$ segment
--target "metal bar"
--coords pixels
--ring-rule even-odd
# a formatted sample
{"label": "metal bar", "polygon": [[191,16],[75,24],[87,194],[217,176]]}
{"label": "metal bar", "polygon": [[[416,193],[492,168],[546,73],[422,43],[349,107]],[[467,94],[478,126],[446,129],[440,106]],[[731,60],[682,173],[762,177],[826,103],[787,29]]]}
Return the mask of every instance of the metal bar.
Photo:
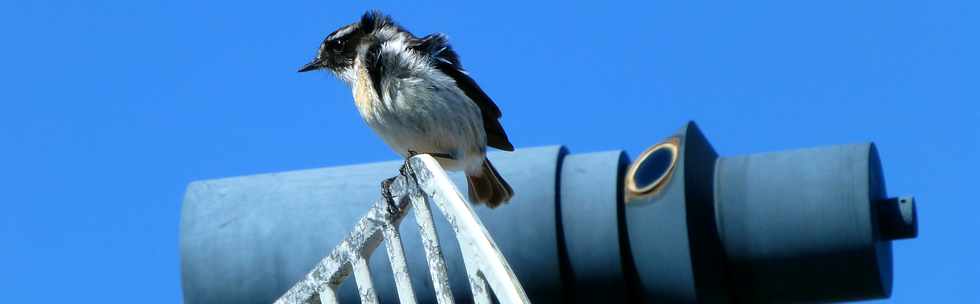
{"label": "metal bar", "polygon": [[493,302],[491,298],[485,278],[481,275],[477,276],[473,276],[469,277],[470,286],[473,293],[474,303],[479,304],[492,304]]}
{"label": "metal bar", "polygon": [[354,274],[362,303],[378,303],[379,299],[374,289],[368,259],[383,239],[388,240],[386,247],[394,275],[399,298],[402,303],[416,303],[398,225],[408,208],[414,206],[416,219],[420,232],[430,274],[438,303],[449,304],[454,302],[448,279],[448,273],[436,230],[429,202],[434,202],[454,230],[463,258],[475,303],[492,304],[491,288],[500,303],[529,303],[527,296],[510,267],[467,201],[462,196],[434,158],[428,155],[417,155],[408,160],[412,178],[398,176],[391,185],[391,193],[397,201],[397,206],[393,207],[383,198],[374,203],[368,213],[356,223],[353,231],[328,256],[321,260],[307,276],[287,291],[276,303],[337,303],[336,290],[350,274]]}
{"label": "metal bar", "polygon": [[[389,214],[389,206],[386,200],[382,198],[374,202],[369,212],[357,222],[351,232],[331,253],[316,264],[303,280],[297,283],[274,303],[279,304],[306,303],[310,301],[318,294],[328,293],[327,289],[335,289],[352,273],[351,258],[351,252],[360,253],[364,256],[369,256],[377,247],[382,239],[381,234],[382,226],[395,222],[404,216],[405,208],[404,204],[406,200],[397,200],[399,204],[398,214]],[[398,176],[392,184],[391,193],[396,199],[404,196],[410,187],[404,176]],[[335,294],[332,299],[336,300]]]}
{"label": "metal bar", "polygon": [[[337,304],[338,302],[336,294],[336,290],[332,288],[329,288],[322,290],[318,293],[319,295],[319,304]],[[304,303],[315,303],[312,301],[308,301]]]}
{"label": "metal bar", "polygon": [[375,292],[367,259],[364,254],[356,253],[352,258],[353,271],[360,298],[362,304],[375,304],[379,302],[378,296]]}
{"label": "metal bar", "polygon": [[415,188],[409,195],[413,206],[415,210],[416,221],[419,227],[422,238],[422,244],[424,249],[429,270],[438,303],[443,304],[447,304],[454,303],[448,280],[448,274],[436,231],[432,215],[428,203],[428,199]]}
{"label": "metal bar", "polygon": [[[522,287],[505,259],[468,202],[464,198],[433,157],[426,155],[418,155],[410,159],[410,167],[415,174],[415,180],[424,193],[421,197],[431,198],[452,226],[463,255],[464,261],[468,261],[477,267],[486,279],[501,303],[530,303]],[[417,196],[413,192],[412,197]]]}
{"label": "metal bar", "polygon": [[342,271],[347,263],[345,254],[343,254],[352,242],[357,242],[352,238],[353,234],[339,244],[332,253],[320,261],[314,268],[304,279],[293,286],[282,296],[274,303],[279,304],[306,303],[318,293],[322,293],[328,289],[332,289],[331,279],[339,277],[341,282],[346,276],[345,271]]}
{"label": "metal bar", "polygon": [[403,304],[415,304],[416,300],[412,286],[405,255],[397,223],[384,226],[384,233],[386,241],[386,247],[392,270],[394,277],[399,300]]}
{"label": "metal bar", "polygon": [[464,258],[464,266],[466,271],[469,284],[474,301],[477,304],[493,304],[488,288],[486,279],[482,273],[478,264],[475,260],[479,257],[479,254],[471,252],[474,248],[471,246],[461,246],[460,247],[461,254]]}

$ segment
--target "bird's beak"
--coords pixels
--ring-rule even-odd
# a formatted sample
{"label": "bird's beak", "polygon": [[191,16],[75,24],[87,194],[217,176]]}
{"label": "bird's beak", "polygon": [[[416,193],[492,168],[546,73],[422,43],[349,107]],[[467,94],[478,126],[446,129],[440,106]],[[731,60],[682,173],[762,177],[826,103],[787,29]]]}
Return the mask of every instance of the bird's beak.
{"label": "bird's beak", "polygon": [[298,72],[305,72],[317,70],[323,67],[321,65],[322,60],[316,59],[308,63],[299,69]]}

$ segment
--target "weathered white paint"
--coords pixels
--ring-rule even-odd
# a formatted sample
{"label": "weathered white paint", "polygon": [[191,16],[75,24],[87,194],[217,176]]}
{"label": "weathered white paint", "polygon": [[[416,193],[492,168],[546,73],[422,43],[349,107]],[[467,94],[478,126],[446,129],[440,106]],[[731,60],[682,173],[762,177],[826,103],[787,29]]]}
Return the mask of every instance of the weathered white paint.
{"label": "weathered white paint", "polygon": [[415,207],[416,221],[419,227],[431,276],[439,303],[453,303],[452,293],[449,288],[448,275],[440,244],[436,233],[429,202],[433,202],[451,225],[460,247],[475,303],[492,303],[488,287],[492,288],[500,303],[530,303],[523,289],[512,270],[470,205],[464,198],[435,159],[425,154],[412,157],[408,160],[410,177],[398,176],[391,185],[390,192],[397,203],[397,208],[390,208],[384,197],[376,201],[366,215],[356,223],[353,231],[301,281],[297,283],[275,302],[276,304],[299,303],[337,303],[336,290],[350,274],[354,274],[362,303],[378,303],[378,298],[373,288],[367,261],[383,239],[387,241],[386,248],[393,270],[400,303],[416,303],[398,229],[398,225],[411,206]]}

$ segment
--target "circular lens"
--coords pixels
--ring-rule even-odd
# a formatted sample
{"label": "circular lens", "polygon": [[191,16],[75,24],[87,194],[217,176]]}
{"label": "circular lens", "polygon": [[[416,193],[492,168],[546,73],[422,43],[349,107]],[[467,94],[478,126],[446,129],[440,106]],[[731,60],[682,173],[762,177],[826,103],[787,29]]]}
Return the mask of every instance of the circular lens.
{"label": "circular lens", "polygon": [[627,201],[631,200],[635,198],[655,195],[669,181],[678,158],[678,144],[679,140],[676,138],[670,138],[661,143],[655,145],[643,152],[633,164],[628,168],[626,179]]}
{"label": "circular lens", "polygon": [[666,175],[671,166],[674,154],[672,150],[663,148],[654,151],[645,159],[641,162],[639,164],[634,176],[635,183],[638,188],[646,188],[652,185],[658,180],[662,179],[664,175]]}

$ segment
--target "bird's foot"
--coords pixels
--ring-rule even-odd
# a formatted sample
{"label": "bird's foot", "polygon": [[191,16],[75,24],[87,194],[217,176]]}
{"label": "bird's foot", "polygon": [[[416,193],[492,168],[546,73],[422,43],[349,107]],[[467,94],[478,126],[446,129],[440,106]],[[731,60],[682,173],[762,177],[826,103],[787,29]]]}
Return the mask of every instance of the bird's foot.
{"label": "bird's foot", "polygon": [[397,214],[400,210],[391,191],[391,185],[397,177],[392,177],[382,181],[381,185],[383,198],[386,200],[387,205],[388,213],[393,216]]}
{"label": "bird's foot", "polygon": [[414,182],[416,182],[414,170],[411,163],[411,158],[417,155],[422,154],[427,154],[434,157],[442,158],[451,160],[455,159],[452,155],[444,153],[420,153],[416,151],[412,150],[407,150],[408,157],[406,157],[403,164],[399,170],[400,174],[405,177]]}
{"label": "bird's foot", "polygon": [[419,155],[416,152],[409,150],[409,157],[405,158],[403,163],[399,170],[400,174],[405,177],[410,179],[414,176],[410,161],[412,156]]}
{"label": "bird's foot", "polygon": [[416,155],[425,154],[438,158],[453,160],[456,159],[451,154],[443,153],[436,153],[428,152],[422,153],[412,150],[407,150],[408,155],[405,159],[404,163],[399,172],[404,176],[408,177],[412,177],[414,171],[411,167],[410,159]]}

